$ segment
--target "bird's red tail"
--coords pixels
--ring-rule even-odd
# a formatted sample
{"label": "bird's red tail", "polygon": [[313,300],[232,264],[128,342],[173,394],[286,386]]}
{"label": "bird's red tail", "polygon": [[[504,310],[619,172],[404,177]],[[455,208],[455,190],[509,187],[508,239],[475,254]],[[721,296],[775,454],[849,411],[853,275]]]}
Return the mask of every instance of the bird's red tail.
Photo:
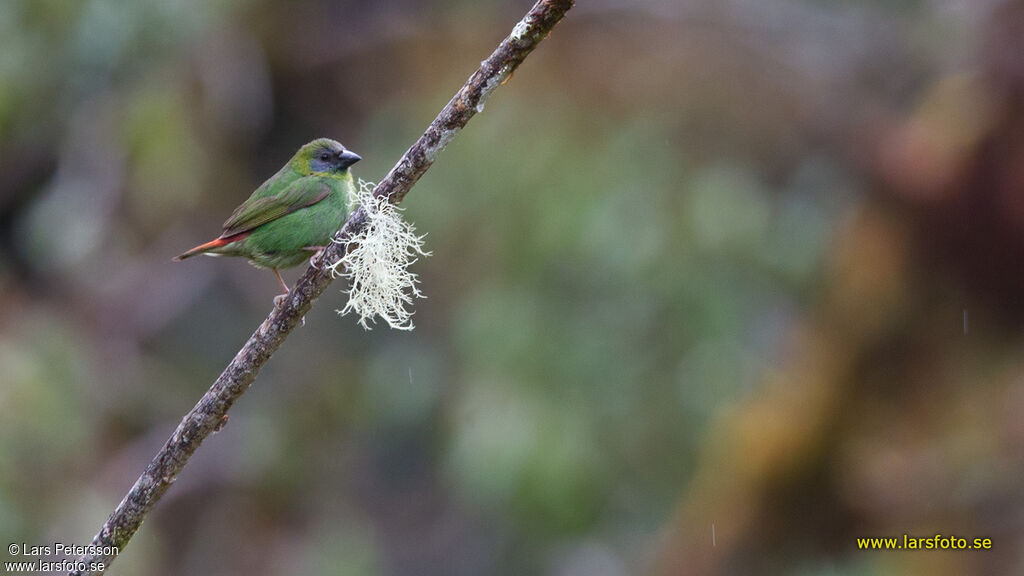
{"label": "bird's red tail", "polygon": [[193,256],[207,252],[211,250],[240,240],[248,236],[248,231],[231,236],[218,238],[206,243],[199,245],[172,259],[174,261],[180,261]]}

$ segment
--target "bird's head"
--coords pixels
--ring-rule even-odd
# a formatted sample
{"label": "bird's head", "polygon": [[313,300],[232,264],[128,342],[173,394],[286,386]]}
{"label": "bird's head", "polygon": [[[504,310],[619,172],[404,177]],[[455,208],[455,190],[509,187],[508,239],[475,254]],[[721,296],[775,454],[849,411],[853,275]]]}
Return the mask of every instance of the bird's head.
{"label": "bird's head", "polygon": [[296,155],[295,159],[301,172],[310,174],[315,173],[343,173],[352,165],[362,159],[359,155],[347,150],[339,142],[325,138],[320,138],[303,146]]}

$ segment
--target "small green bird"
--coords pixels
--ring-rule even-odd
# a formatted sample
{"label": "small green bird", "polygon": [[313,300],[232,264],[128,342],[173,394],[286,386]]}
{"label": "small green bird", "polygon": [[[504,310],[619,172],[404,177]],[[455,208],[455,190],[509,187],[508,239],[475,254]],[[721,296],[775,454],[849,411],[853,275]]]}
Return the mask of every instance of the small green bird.
{"label": "small green bird", "polygon": [[179,261],[198,254],[246,257],[255,267],[272,269],[286,295],[289,290],[278,270],[298,266],[327,245],[348,216],[350,198],[354,197],[354,179],[348,168],[362,158],[334,140],[321,138],[304,145],[283,168],[265,182],[244,202],[233,213],[223,225],[223,232],[218,238],[197,246],[173,259]]}

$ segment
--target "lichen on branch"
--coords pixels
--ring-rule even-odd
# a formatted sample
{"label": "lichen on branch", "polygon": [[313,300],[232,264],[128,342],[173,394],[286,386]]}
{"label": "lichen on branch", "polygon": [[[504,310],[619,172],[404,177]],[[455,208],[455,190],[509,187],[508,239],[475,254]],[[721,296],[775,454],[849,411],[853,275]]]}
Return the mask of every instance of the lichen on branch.
{"label": "lichen on branch", "polygon": [[338,311],[343,316],[354,311],[359,317],[358,323],[367,331],[378,316],[393,329],[410,330],[414,328],[411,318],[413,311],[406,307],[413,305],[413,298],[425,298],[417,286],[419,278],[408,269],[421,256],[430,256],[429,252],[424,251],[423,236],[417,235],[414,226],[402,217],[401,208],[389,202],[387,198],[373,196],[374,184],[360,179],[352,205],[359,205],[366,213],[366,223],[354,236],[337,242],[347,242],[349,250],[340,258],[327,267],[335,277],[341,276],[349,280],[348,300],[344,308]]}

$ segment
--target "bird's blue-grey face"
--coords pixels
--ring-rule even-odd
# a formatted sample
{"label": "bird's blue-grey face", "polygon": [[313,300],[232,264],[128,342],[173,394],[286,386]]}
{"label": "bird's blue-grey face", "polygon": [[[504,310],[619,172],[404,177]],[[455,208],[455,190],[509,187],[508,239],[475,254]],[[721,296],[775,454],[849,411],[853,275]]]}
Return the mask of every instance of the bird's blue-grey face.
{"label": "bird's blue-grey face", "polygon": [[345,171],[352,165],[362,159],[359,155],[347,150],[338,143],[331,143],[333,144],[321,147],[314,151],[313,157],[310,162],[310,168],[312,172],[332,172],[339,173]]}

